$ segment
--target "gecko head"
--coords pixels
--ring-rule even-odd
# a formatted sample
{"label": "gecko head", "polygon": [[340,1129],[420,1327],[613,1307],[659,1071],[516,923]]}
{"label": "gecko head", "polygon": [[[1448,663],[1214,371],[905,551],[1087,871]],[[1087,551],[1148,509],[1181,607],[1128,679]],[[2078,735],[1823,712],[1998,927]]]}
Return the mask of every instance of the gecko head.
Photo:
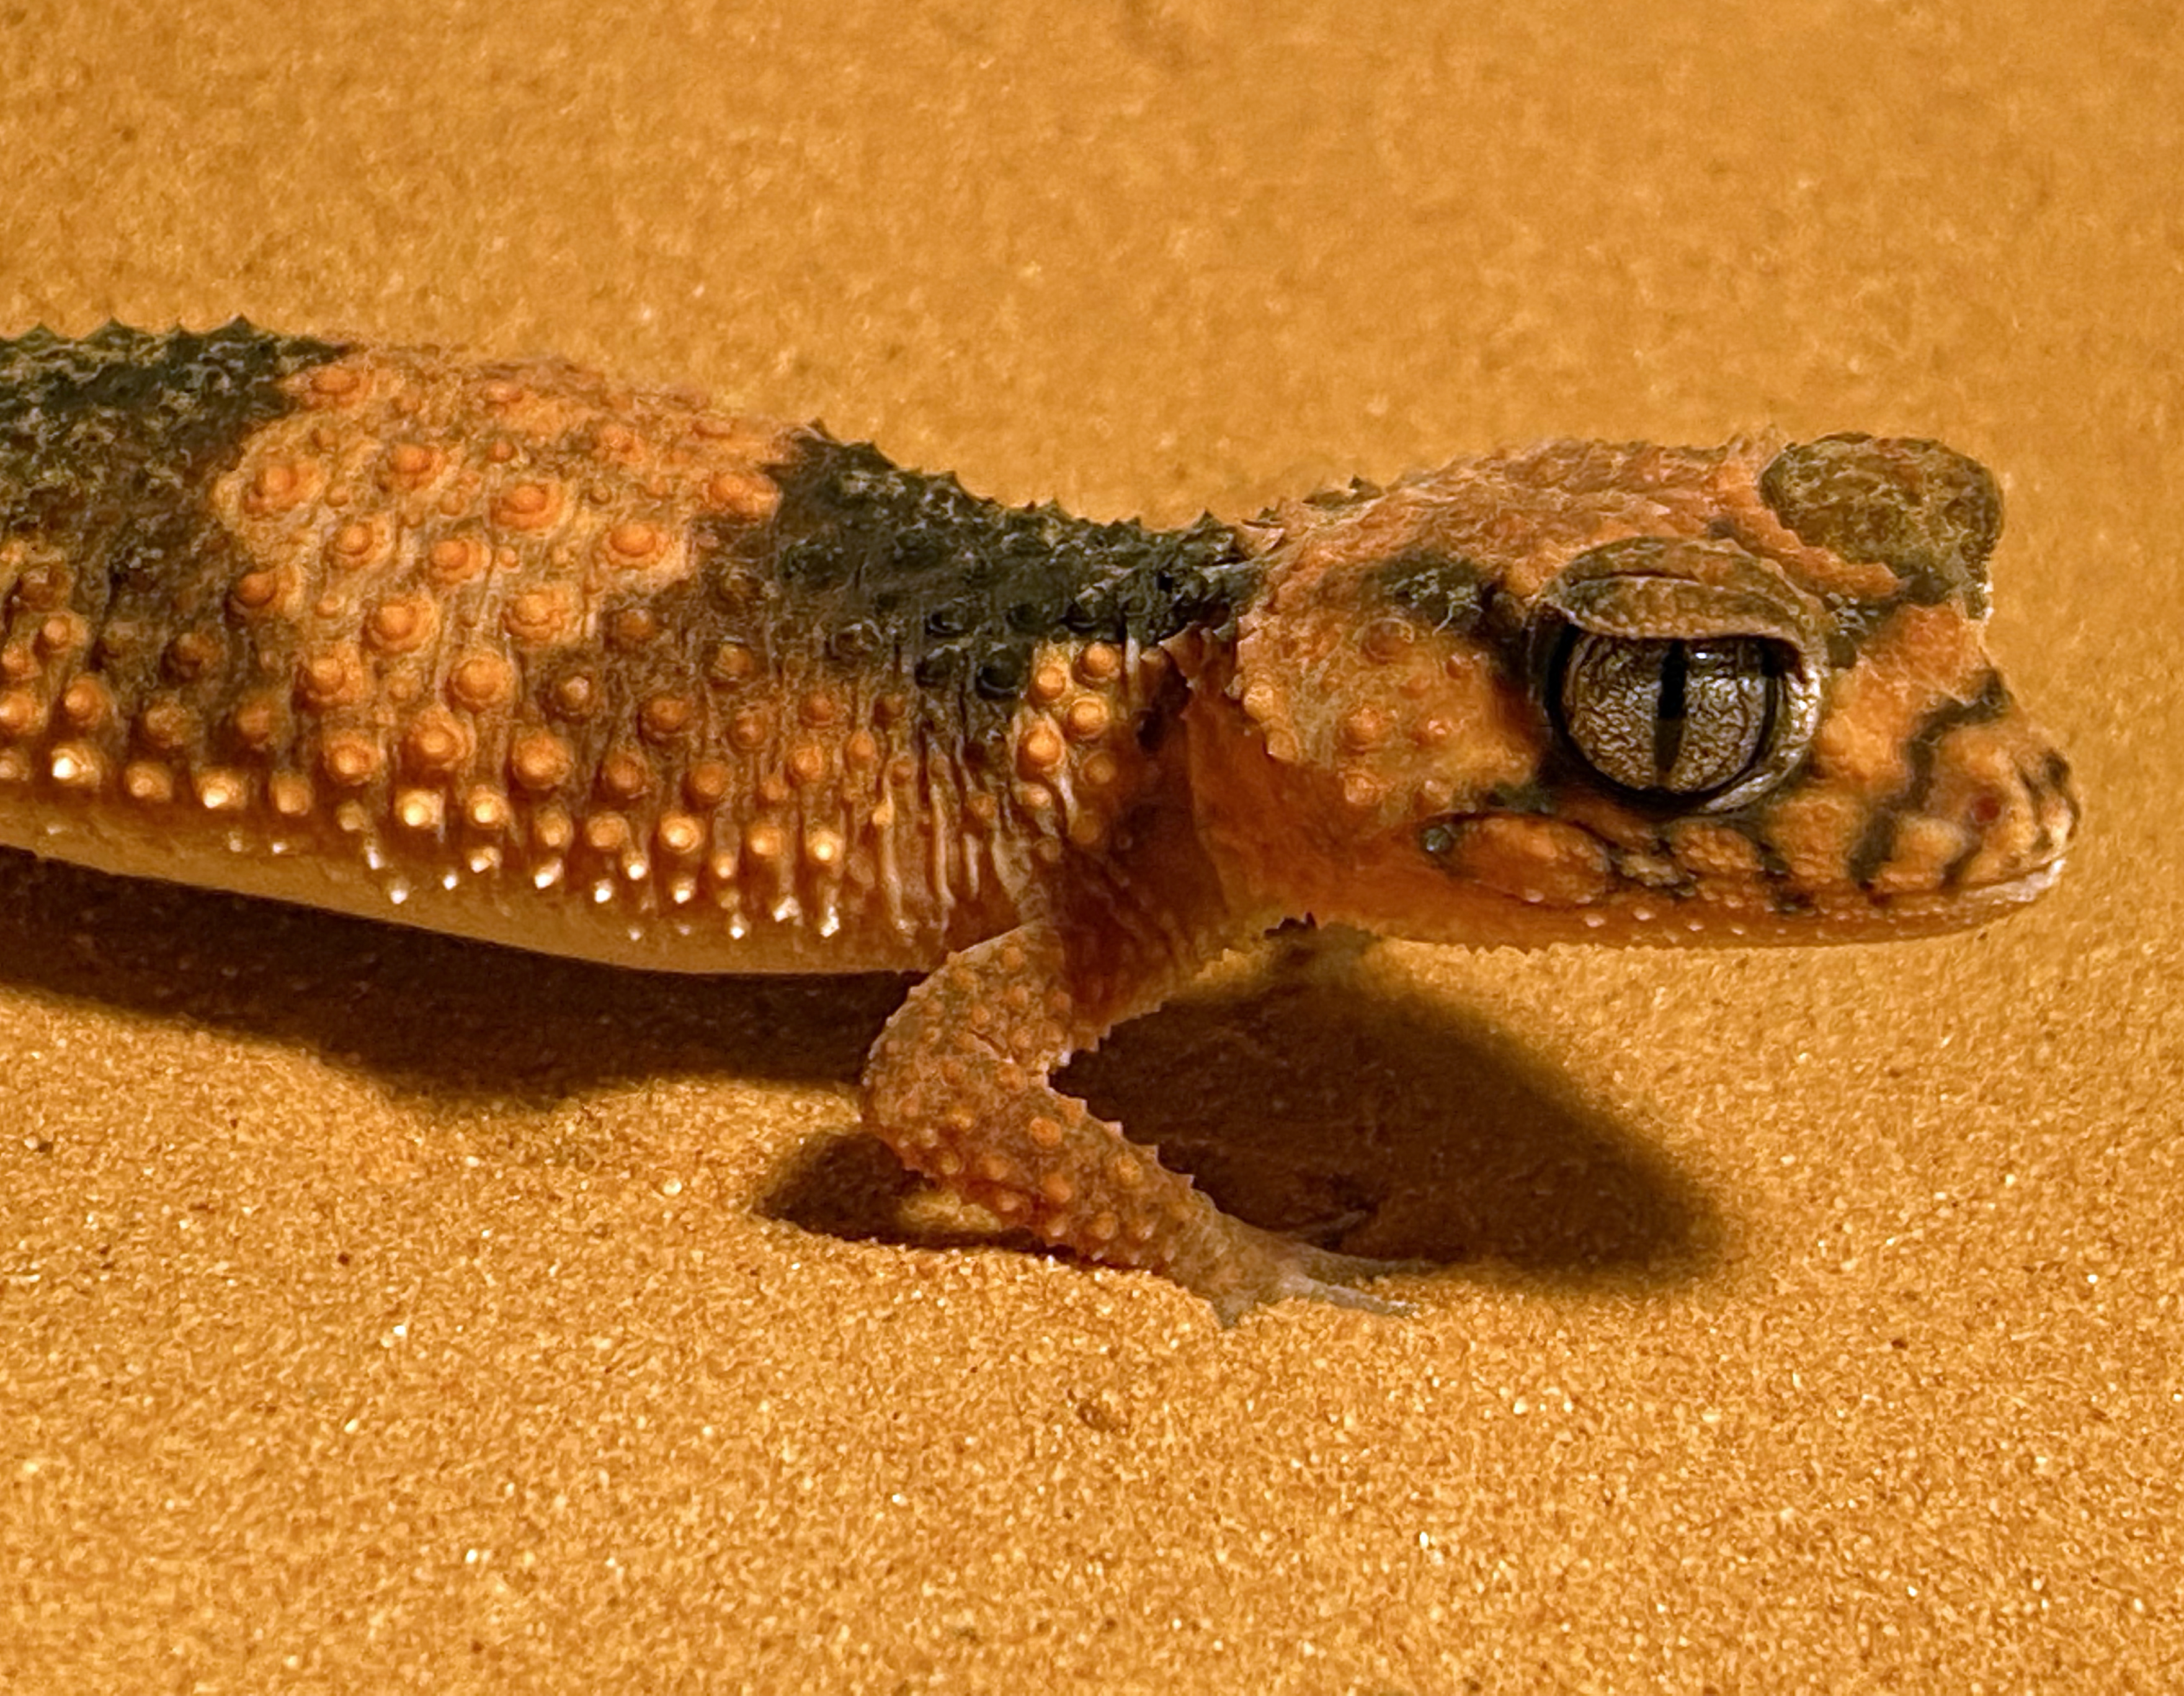
{"label": "gecko head", "polygon": [[2018,707],[1984,650],[1987,555],[2000,533],[2000,496],[1982,466],[1934,443],[1841,436],[1797,445],[1752,440],[1706,450],[1566,443],[1461,462],[1398,484],[1279,508],[1266,520],[1266,589],[1244,617],[1221,695],[1223,722],[1193,767],[1209,834],[1229,874],[1261,905],[1428,940],[1815,941],[1877,938],[1977,923],[2041,892],[2057,874],[2078,815],[2064,756]]}

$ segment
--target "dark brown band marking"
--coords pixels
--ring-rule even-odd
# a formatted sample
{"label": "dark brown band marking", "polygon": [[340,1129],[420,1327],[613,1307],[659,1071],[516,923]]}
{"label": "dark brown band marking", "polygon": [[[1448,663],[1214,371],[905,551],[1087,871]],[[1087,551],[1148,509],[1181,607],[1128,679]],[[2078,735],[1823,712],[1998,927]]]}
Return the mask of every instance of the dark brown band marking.
{"label": "dark brown band marking", "polygon": [[1921,811],[1930,791],[1935,762],[1942,739],[1961,726],[1993,721],[2010,711],[2011,697],[1998,674],[1989,670],[1972,699],[1947,701],[1928,714],[1905,745],[1909,778],[1901,790],[1878,806],[1849,856],[1846,866],[1851,882],[1865,890],[1892,855],[1897,826],[1903,814]]}
{"label": "dark brown band marking", "polygon": [[1230,527],[1207,517],[1184,529],[1159,532],[1134,522],[1077,520],[1051,505],[1013,509],[968,494],[952,476],[932,476],[899,468],[868,444],[845,444],[813,433],[793,460],[772,469],[783,496],[774,522],[761,532],[725,523],[716,531],[724,555],[707,569],[724,583],[754,571],[770,577],[791,598],[787,613],[826,632],[825,651],[848,662],[887,664],[914,681],[923,696],[961,700],[973,717],[1005,711],[1017,700],[1041,643],[1106,641],[1151,645],[1192,628],[1225,635],[1257,590],[1261,574]]}
{"label": "dark brown band marking", "polygon": [[235,457],[250,432],[291,409],[279,383],[296,371],[336,360],[347,350],[332,343],[263,332],[240,318],[213,332],[151,334],[112,323],[78,341],[41,329],[0,344],[0,530],[107,524],[139,537],[131,553],[156,558],[158,533],[180,507],[193,505],[207,479]]}
{"label": "dark brown band marking", "polygon": [[[265,333],[241,319],[207,332],[148,333],[112,324],[78,341],[41,329],[0,345],[0,537],[33,537],[69,561],[58,594],[98,639],[101,675],[126,699],[151,687],[159,646],[131,642],[122,632],[170,630],[180,614],[201,609],[229,571],[219,563],[234,547],[209,510],[209,491],[254,432],[292,410],[280,384],[296,371],[333,361],[347,350],[327,342]],[[0,577],[0,628],[7,628],[25,585]],[[203,639],[224,646],[237,639],[216,616]],[[225,655],[206,654],[206,668],[226,667]]]}

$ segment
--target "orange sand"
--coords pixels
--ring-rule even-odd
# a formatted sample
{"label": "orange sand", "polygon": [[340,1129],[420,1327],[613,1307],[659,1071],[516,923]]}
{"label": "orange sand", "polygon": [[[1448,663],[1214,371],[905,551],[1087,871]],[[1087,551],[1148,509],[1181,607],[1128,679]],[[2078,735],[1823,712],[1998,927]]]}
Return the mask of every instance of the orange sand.
{"label": "orange sand", "polygon": [[1279,1223],[1370,1209],[1373,1247],[1437,1260],[1406,1324],[1305,1307],[1221,1330],[1174,1288],[1002,1248],[902,1186],[853,1126],[858,1057],[899,991],[886,981],[655,981],[0,858],[0,1688],[12,1691],[1518,1692],[2158,1692],[2184,1682],[2184,1249],[2180,1251],[2184,644],[2170,498],[2184,483],[2184,35],[2169,7],[1690,7],[1165,0],[1034,11],[953,4],[387,6],[26,4],[1,14],[0,326],[221,320],[568,354],[861,435],[989,492],[1170,519],[1499,441],[1562,433],[1710,441],[1745,423],[1938,434],[2004,475],[2011,518],[1996,568],[2001,658],[2076,756],[2092,823],[2059,893],[1992,933],[1886,949],[1705,957],[1375,950],[1245,960],[1072,1074],[1245,1213]]}

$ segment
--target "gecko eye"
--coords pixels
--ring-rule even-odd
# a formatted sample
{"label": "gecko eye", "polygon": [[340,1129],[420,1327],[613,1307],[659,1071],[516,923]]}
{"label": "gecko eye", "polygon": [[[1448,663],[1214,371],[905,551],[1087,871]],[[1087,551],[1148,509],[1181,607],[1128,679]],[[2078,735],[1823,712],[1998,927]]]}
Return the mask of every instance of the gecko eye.
{"label": "gecko eye", "polygon": [[1762,561],[1730,544],[1640,538],[1607,544],[1578,556],[1540,592],[1531,620],[1534,674],[1540,708],[1568,750],[1601,778],[1630,794],[1694,811],[1724,812],[1778,784],[1800,762],[1819,719],[1825,664],[1825,612]]}
{"label": "gecko eye", "polygon": [[1688,799],[1701,799],[1729,789],[1759,763],[1783,715],[1790,656],[1765,639],[1738,637],[1702,639],[1613,637],[1567,627],[1552,666],[1548,705],[1557,727],[1590,767],[1623,789]]}

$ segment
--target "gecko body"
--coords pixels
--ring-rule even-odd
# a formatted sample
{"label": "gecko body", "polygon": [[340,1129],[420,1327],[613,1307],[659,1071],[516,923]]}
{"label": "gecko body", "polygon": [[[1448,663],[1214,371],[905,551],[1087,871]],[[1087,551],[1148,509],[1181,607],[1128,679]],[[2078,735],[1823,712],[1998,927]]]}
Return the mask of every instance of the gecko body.
{"label": "gecko body", "polygon": [[555,361],[501,362],[266,333],[240,321],[218,330],[0,341],[0,843],[110,871],[185,881],[618,964],[703,973],[896,971],[922,975],[873,1047],[862,1085],[865,1121],[911,1166],[1061,1247],[1177,1279],[1231,1317],[1286,1295],[1373,1305],[1350,1283],[1371,1268],[1238,1222],[1047,1080],[1068,1057],[1168,996],[1222,949],[1295,917],[1433,941],[1756,943],[1885,939],[1984,922],[2051,883],[2078,817],[2064,759],[2014,704],[1981,645],[2000,499],[1983,468],[1936,443],[1851,436],[1697,449],[1554,442],[1169,531],[994,504],[812,428],[719,413],[693,395],[632,389]]}

